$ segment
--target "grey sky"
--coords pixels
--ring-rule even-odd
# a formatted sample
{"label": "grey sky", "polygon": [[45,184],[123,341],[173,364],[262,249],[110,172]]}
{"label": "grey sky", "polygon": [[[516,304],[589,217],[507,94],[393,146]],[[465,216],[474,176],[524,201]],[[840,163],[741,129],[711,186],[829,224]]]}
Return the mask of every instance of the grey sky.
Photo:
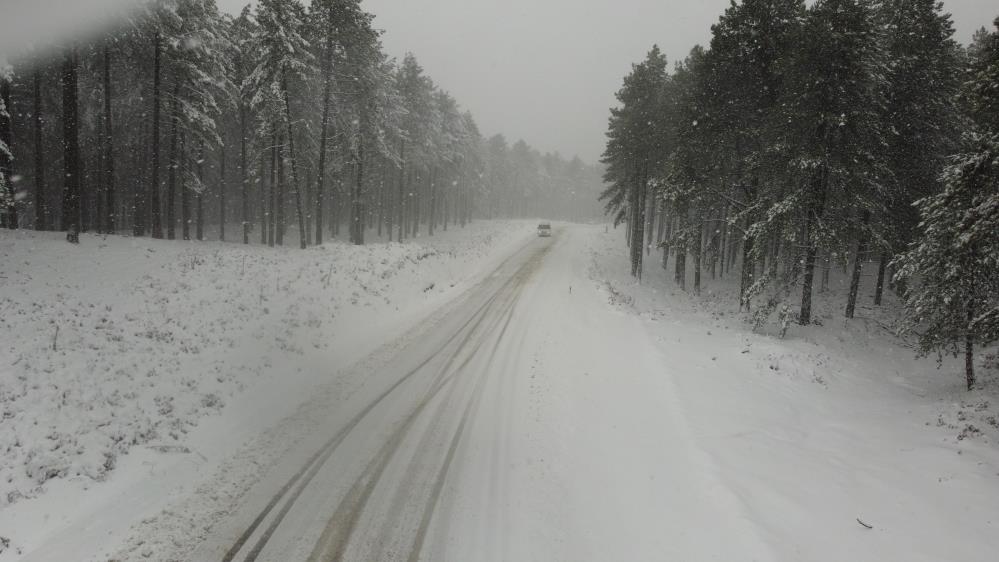
{"label": "grey sky", "polygon": [[[364,0],[363,7],[376,15],[376,27],[386,30],[383,39],[388,54],[401,58],[406,51],[413,51],[430,76],[475,115],[484,134],[502,133],[512,142],[521,138],[542,151],[558,151],[568,158],[575,154],[594,163],[602,152],[609,107],[614,104],[614,95],[631,64],[641,59],[654,42],[659,44],[672,62],[684,57],[693,45],[709,41],[710,27],[730,2],[722,0]],[[976,28],[989,25],[999,12],[996,0],[947,0],[944,7],[954,15],[958,40],[966,43]],[[221,5],[235,12],[246,0],[218,0]]]}

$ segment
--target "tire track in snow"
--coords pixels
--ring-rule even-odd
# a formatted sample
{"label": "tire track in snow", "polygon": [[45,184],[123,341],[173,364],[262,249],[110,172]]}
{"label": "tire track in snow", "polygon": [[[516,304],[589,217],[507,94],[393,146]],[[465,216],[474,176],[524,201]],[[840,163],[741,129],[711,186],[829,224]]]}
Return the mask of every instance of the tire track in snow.
{"label": "tire track in snow", "polygon": [[[459,424],[451,440],[443,465],[439,471],[429,499],[424,508],[420,523],[409,554],[408,562],[418,562],[423,550],[426,536],[440,500],[452,463],[467,424],[473,410],[473,406],[477,407],[483,393],[487,376],[482,374],[477,382],[473,397],[467,403]],[[511,305],[506,321],[494,344],[489,363],[494,356],[512,318],[514,309]]]}
{"label": "tire track in snow", "polygon": [[[458,426],[451,440],[442,466],[438,472],[430,496],[425,504],[417,532],[409,551],[408,562],[418,562],[425,546],[426,537],[441,497],[451,466],[469,420],[473,412],[477,411],[489,377],[487,373],[479,376],[472,396],[467,403]],[[512,299],[506,309],[503,325],[495,339],[486,362],[487,365],[493,365],[501,343],[503,342],[513,317],[514,311],[522,288],[552,247],[550,242],[544,249],[533,257],[527,264],[518,283]],[[469,356],[468,363],[473,358]]]}
{"label": "tire track in snow", "polygon": [[478,318],[475,327],[484,319],[483,313],[496,297],[493,297],[480,307],[462,327],[437,350],[415,368],[410,371],[370,403],[316,453],[310,459],[302,469],[292,477],[272,499],[251,525],[223,558],[223,562],[231,562],[271,511],[303,475],[307,474],[305,479],[299,483],[291,497],[287,500],[270,525],[244,559],[247,562],[255,561],[262,550],[295,502],[322,467],[348,435],[368,414],[398,388],[441,354],[450,344],[454,342],[466,327]]}
{"label": "tire track in snow", "polygon": [[[255,561],[297,500],[337,449],[356,427],[381,403],[415,375],[436,359],[441,358],[442,354],[464,334],[464,338],[449,355],[445,366],[438,374],[430,391],[397,431],[399,438],[390,438],[391,447],[385,447],[385,455],[380,451],[361,477],[375,475],[379,477],[391,459],[391,454],[396,449],[415,419],[452,379],[455,373],[448,375],[447,371],[465,348],[468,342],[485,320],[490,317],[489,311],[501,296],[505,296],[504,309],[512,308],[516,301],[516,296],[526,277],[524,270],[534,268],[551,246],[547,245],[542,252],[537,252],[530,258],[480,306],[469,317],[447,340],[417,366],[409,371],[365,407],[306,461],[271,498],[222,558],[223,562],[233,562],[278,505],[285,500],[281,508],[243,559],[247,562]],[[504,260],[493,272],[477,285],[476,289],[481,288],[511,261],[520,255],[519,251]],[[379,478],[373,478],[370,485],[363,488],[371,488],[362,496],[366,500]],[[483,342],[479,342],[457,372],[473,357]],[[354,525],[362,510],[358,508],[351,519]],[[364,502],[359,507],[363,508]]]}
{"label": "tire track in snow", "polygon": [[[381,478],[415,421],[440,390],[439,387],[433,394],[423,401],[387,441],[341,501],[308,559],[311,562],[344,561],[351,538],[369,500]],[[468,400],[458,431],[453,437],[443,465],[435,478],[435,485],[424,507],[420,525],[411,550],[410,560],[416,560],[420,554],[414,548],[422,548],[423,538],[440,495],[446,474],[453,458],[464,426],[479,393],[486,375],[479,375],[472,397]],[[496,339],[492,356],[508,326],[521,288],[547,251],[547,245],[544,250],[535,254],[497,291],[496,298],[503,297],[497,314],[485,315],[500,318],[503,323],[500,336]],[[441,384],[450,383],[475,356],[488,339],[481,339],[462,363]],[[452,362],[463,349],[459,348],[452,357]],[[448,400],[444,399],[439,408],[446,408]],[[490,335],[496,331],[494,327],[484,332]],[[469,332],[466,342],[475,334],[474,330]],[[448,397],[457,389],[452,385]]]}

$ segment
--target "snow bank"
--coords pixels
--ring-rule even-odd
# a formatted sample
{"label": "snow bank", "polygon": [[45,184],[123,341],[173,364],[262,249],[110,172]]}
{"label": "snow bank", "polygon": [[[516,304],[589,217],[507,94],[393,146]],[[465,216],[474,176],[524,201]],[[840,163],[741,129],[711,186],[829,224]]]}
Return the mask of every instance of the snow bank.
{"label": "snow bank", "polygon": [[[65,479],[83,488],[107,478],[127,452],[139,446],[161,453],[188,452],[186,436],[207,416],[218,416],[247,389],[264,384],[290,396],[273,401],[291,406],[311,385],[337,368],[345,345],[359,350],[380,343],[364,336],[403,328],[462,286],[484,261],[509,249],[531,233],[527,223],[487,222],[414,243],[353,246],[336,242],[304,251],[213,243],[168,242],[122,237],[83,236],[79,246],[66,244],[59,233],[0,232],[0,437],[0,510],[24,499],[42,496],[54,480]],[[326,373],[301,373],[308,365],[329,365]]]}

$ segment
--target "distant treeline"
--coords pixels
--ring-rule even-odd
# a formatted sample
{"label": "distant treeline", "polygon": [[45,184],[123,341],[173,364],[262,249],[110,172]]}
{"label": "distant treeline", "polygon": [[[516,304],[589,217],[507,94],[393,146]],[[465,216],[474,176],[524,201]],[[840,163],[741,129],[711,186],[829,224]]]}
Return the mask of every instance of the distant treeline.
{"label": "distant treeline", "polygon": [[212,0],[156,0],[111,31],[87,41],[24,53],[0,74],[0,219],[5,227],[46,230],[122,232],[158,238],[203,239],[210,224],[212,237],[281,245],[289,228],[303,248],[345,229],[353,243],[363,243],[366,227],[398,240],[451,223],[463,224],[474,217],[540,216],[571,219],[597,218],[602,169],[553,154],[541,154],[521,141],[509,146],[501,135],[484,140],[471,114],[427,77],[412,54],[399,63],[385,55],[371,14],[362,10],[359,0],[313,0],[308,7],[296,0],[261,0],[235,18],[220,12]]}

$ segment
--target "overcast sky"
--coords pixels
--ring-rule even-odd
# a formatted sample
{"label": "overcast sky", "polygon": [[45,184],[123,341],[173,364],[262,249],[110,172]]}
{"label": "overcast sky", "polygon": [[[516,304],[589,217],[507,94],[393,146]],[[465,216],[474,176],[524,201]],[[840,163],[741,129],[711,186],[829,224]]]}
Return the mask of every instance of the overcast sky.
{"label": "overcast sky", "polygon": [[[411,50],[438,85],[447,90],[475,116],[484,134],[502,133],[512,142],[521,138],[541,151],[557,151],[568,157],[575,155],[593,163],[602,152],[609,107],[614,104],[614,95],[633,62],[641,60],[654,42],[660,45],[672,63],[681,58],[696,44],[707,44],[711,27],[730,0],[363,0],[363,7],[376,15],[376,26],[386,31],[383,40],[388,54],[400,58]],[[988,25],[999,13],[997,0],[947,0],[944,7],[954,15],[959,41],[966,43],[975,29]],[[218,0],[220,5],[236,13],[246,0]]]}

